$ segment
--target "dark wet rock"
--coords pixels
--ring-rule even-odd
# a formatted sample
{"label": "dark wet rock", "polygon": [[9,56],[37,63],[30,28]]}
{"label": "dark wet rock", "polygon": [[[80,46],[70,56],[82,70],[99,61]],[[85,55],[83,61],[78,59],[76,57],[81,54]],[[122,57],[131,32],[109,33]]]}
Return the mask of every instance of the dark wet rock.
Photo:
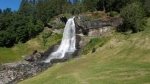
{"label": "dark wet rock", "polygon": [[67,20],[68,19],[64,16],[63,16],[59,18],[61,19],[60,20],[66,24]]}
{"label": "dark wet rock", "polygon": [[49,23],[44,24],[45,27],[52,28],[53,26]]}
{"label": "dark wet rock", "polygon": [[46,57],[47,58],[49,54],[50,54],[55,50],[56,46],[60,44],[61,41],[58,41],[57,43],[51,46],[44,52],[42,54],[44,58]]}

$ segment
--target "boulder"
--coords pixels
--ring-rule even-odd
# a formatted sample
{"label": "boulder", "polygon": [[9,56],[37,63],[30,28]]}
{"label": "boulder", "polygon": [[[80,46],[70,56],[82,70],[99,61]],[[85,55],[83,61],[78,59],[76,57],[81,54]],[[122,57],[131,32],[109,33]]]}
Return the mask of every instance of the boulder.
{"label": "boulder", "polygon": [[29,54],[31,55],[25,57],[24,60],[31,62],[37,61],[41,59],[43,55],[41,54],[43,53],[41,53],[36,50],[35,50],[31,53],[33,54]]}

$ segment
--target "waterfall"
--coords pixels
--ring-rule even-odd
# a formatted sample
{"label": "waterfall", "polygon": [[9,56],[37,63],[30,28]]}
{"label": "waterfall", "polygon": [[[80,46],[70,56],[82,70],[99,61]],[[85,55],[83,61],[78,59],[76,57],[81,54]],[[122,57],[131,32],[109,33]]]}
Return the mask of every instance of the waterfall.
{"label": "waterfall", "polygon": [[74,17],[69,19],[68,20],[66,24],[64,29],[63,36],[61,43],[59,47],[55,52],[51,53],[48,57],[44,62],[48,63],[49,61],[50,63],[51,59],[62,59],[64,57],[67,52],[73,52],[77,49],[75,47],[76,41],[75,28]]}

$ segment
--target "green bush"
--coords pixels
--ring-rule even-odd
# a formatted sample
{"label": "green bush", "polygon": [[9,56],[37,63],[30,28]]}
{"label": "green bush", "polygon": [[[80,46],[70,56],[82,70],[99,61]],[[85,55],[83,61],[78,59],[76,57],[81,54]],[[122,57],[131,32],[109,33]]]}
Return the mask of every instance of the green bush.
{"label": "green bush", "polygon": [[59,23],[56,27],[56,29],[63,29],[65,26],[65,24],[61,23],[60,25]]}
{"label": "green bush", "polygon": [[112,11],[110,13],[111,18],[112,17],[114,17],[118,15],[118,12]]}
{"label": "green bush", "polygon": [[92,38],[86,46],[81,50],[81,54],[87,55],[85,54],[88,54],[91,50],[93,54],[96,50],[96,48],[101,47],[109,41],[110,37],[102,37],[100,38]]}
{"label": "green bush", "polygon": [[121,14],[121,18],[123,19],[123,24],[116,30],[123,32],[125,32],[131,30],[133,33],[138,32],[144,30],[144,26],[145,20],[144,21],[145,15],[144,10],[141,3],[140,2],[137,2],[130,4],[123,8],[120,14]]}
{"label": "green bush", "polygon": [[44,31],[42,34],[43,45],[45,46],[47,42],[47,38],[51,36],[52,32],[50,30],[48,31]]}
{"label": "green bush", "polygon": [[53,31],[48,30],[50,31],[45,31],[43,32],[43,36],[41,37],[47,38],[51,36],[52,32]]}

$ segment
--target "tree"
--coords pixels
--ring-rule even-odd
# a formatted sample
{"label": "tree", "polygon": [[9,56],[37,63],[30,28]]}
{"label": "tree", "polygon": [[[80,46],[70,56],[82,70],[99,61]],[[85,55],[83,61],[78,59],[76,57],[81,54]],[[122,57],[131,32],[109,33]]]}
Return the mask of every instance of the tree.
{"label": "tree", "polygon": [[83,2],[82,2],[84,6],[84,10],[87,11],[95,11],[96,10],[97,0],[83,0]]}
{"label": "tree", "polygon": [[139,2],[134,2],[136,3],[129,4],[125,7],[123,8],[121,12],[121,16],[123,20],[123,25],[117,30],[125,32],[129,30],[132,30],[133,33],[144,30],[144,26],[143,28],[145,22],[144,19],[145,15],[144,10],[141,5],[143,5]]}
{"label": "tree", "polygon": [[7,8],[3,10],[3,14],[5,15],[14,13],[11,11],[11,8]]}
{"label": "tree", "polygon": [[149,17],[150,15],[150,0],[144,0],[144,7],[146,12]]}
{"label": "tree", "polygon": [[0,8],[0,16],[2,14],[2,10]]}

